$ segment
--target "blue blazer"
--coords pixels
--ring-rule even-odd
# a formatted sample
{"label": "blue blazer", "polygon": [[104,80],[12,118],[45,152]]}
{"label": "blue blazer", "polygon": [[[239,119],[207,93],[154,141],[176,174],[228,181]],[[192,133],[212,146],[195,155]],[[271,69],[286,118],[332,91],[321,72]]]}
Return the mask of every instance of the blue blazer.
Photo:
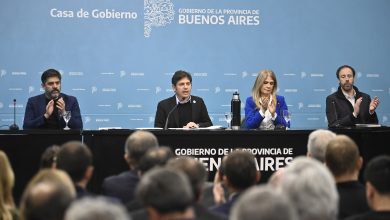
{"label": "blue blazer", "polygon": [[[253,100],[252,96],[251,96],[246,99],[245,110],[245,119],[244,124],[245,122],[244,128],[253,129],[259,128],[260,124],[264,118],[259,112],[259,110]],[[286,127],[290,127],[290,122],[287,126],[286,122],[283,117],[283,110],[288,110],[284,97],[282,96],[277,95],[276,98],[277,99],[276,112],[277,116],[274,122],[274,125],[282,125]]]}
{"label": "blue blazer", "polygon": [[[44,115],[46,111],[46,99],[45,94],[42,94],[29,98],[26,106],[24,120],[23,125],[23,129],[34,129],[45,128],[45,119]],[[73,129],[82,129],[83,125],[78,102],[76,98],[62,93],[59,95],[64,99],[66,111],[71,111],[71,118],[68,124],[69,127]],[[63,128],[65,127],[65,121],[60,117],[60,127]]]}

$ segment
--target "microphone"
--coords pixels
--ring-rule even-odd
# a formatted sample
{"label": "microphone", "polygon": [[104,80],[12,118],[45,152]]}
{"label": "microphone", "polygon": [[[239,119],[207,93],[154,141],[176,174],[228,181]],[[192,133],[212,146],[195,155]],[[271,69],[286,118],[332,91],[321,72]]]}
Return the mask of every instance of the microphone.
{"label": "microphone", "polygon": [[18,124],[17,126],[15,122],[16,122],[16,99],[13,99],[13,107],[14,111],[13,115],[14,117],[14,121],[13,119],[14,123],[13,124],[9,126],[9,130],[19,130]]}
{"label": "microphone", "polygon": [[335,105],[335,101],[333,99],[332,104],[334,109],[334,113],[336,121],[336,123],[335,127],[339,127],[340,125],[338,121],[338,117],[337,110]]}
{"label": "microphone", "polygon": [[167,115],[166,121],[164,126],[164,130],[167,130],[168,126],[169,118],[173,111],[178,107],[179,103],[177,103],[169,112]]}

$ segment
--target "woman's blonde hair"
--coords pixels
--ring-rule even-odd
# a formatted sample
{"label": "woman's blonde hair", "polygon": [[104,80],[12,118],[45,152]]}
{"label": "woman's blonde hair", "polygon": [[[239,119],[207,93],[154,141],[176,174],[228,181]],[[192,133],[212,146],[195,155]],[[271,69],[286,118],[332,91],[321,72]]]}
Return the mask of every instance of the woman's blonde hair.
{"label": "woman's blonde hair", "polygon": [[14,202],[12,194],[12,190],[14,186],[14,174],[12,168],[10,164],[7,156],[4,152],[0,150],[0,219],[5,220],[12,220],[11,208],[12,209],[16,208],[15,207]]}
{"label": "woman's blonde hair", "polygon": [[253,100],[256,105],[258,109],[261,109],[260,101],[261,97],[261,88],[264,84],[264,81],[268,78],[266,77],[271,77],[274,81],[273,91],[271,93],[273,103],[276,105],[276,97],[277,85],[277,81],[275,73],[271,70],[263,70],[258,73],[258,74],[252,89],[252,96]]}

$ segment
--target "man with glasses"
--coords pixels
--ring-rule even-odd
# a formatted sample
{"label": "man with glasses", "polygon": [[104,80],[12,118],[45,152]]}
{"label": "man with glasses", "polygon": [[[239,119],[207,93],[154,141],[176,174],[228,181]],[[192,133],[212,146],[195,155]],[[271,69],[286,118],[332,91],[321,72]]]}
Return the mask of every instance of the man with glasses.
{"label": "man with glasses", "polygon": [[378,119],[375,111],[379,104],[379,98],[375,96],[372,100],[369,95],[359,91],[354,85],[355,70],[351,66],[343,65],[337,69],[336,74],[339,81],[339,86],[337,91],[326,98],[326,112],[328,123],[328,127],[335,127],[354,126],[357,124],[378,124]]}

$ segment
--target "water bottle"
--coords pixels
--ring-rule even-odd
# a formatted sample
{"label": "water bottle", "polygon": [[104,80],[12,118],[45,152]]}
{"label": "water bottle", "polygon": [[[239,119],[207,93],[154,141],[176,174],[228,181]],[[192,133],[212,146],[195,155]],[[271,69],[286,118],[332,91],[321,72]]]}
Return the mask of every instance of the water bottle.
{"label": "water bottle", "polygon": [[234,92],[231,102],[232,121],[232,122],[231,126],[233,130],[239,130],[241,123],[241,101],[239,95],[238,91]]}

